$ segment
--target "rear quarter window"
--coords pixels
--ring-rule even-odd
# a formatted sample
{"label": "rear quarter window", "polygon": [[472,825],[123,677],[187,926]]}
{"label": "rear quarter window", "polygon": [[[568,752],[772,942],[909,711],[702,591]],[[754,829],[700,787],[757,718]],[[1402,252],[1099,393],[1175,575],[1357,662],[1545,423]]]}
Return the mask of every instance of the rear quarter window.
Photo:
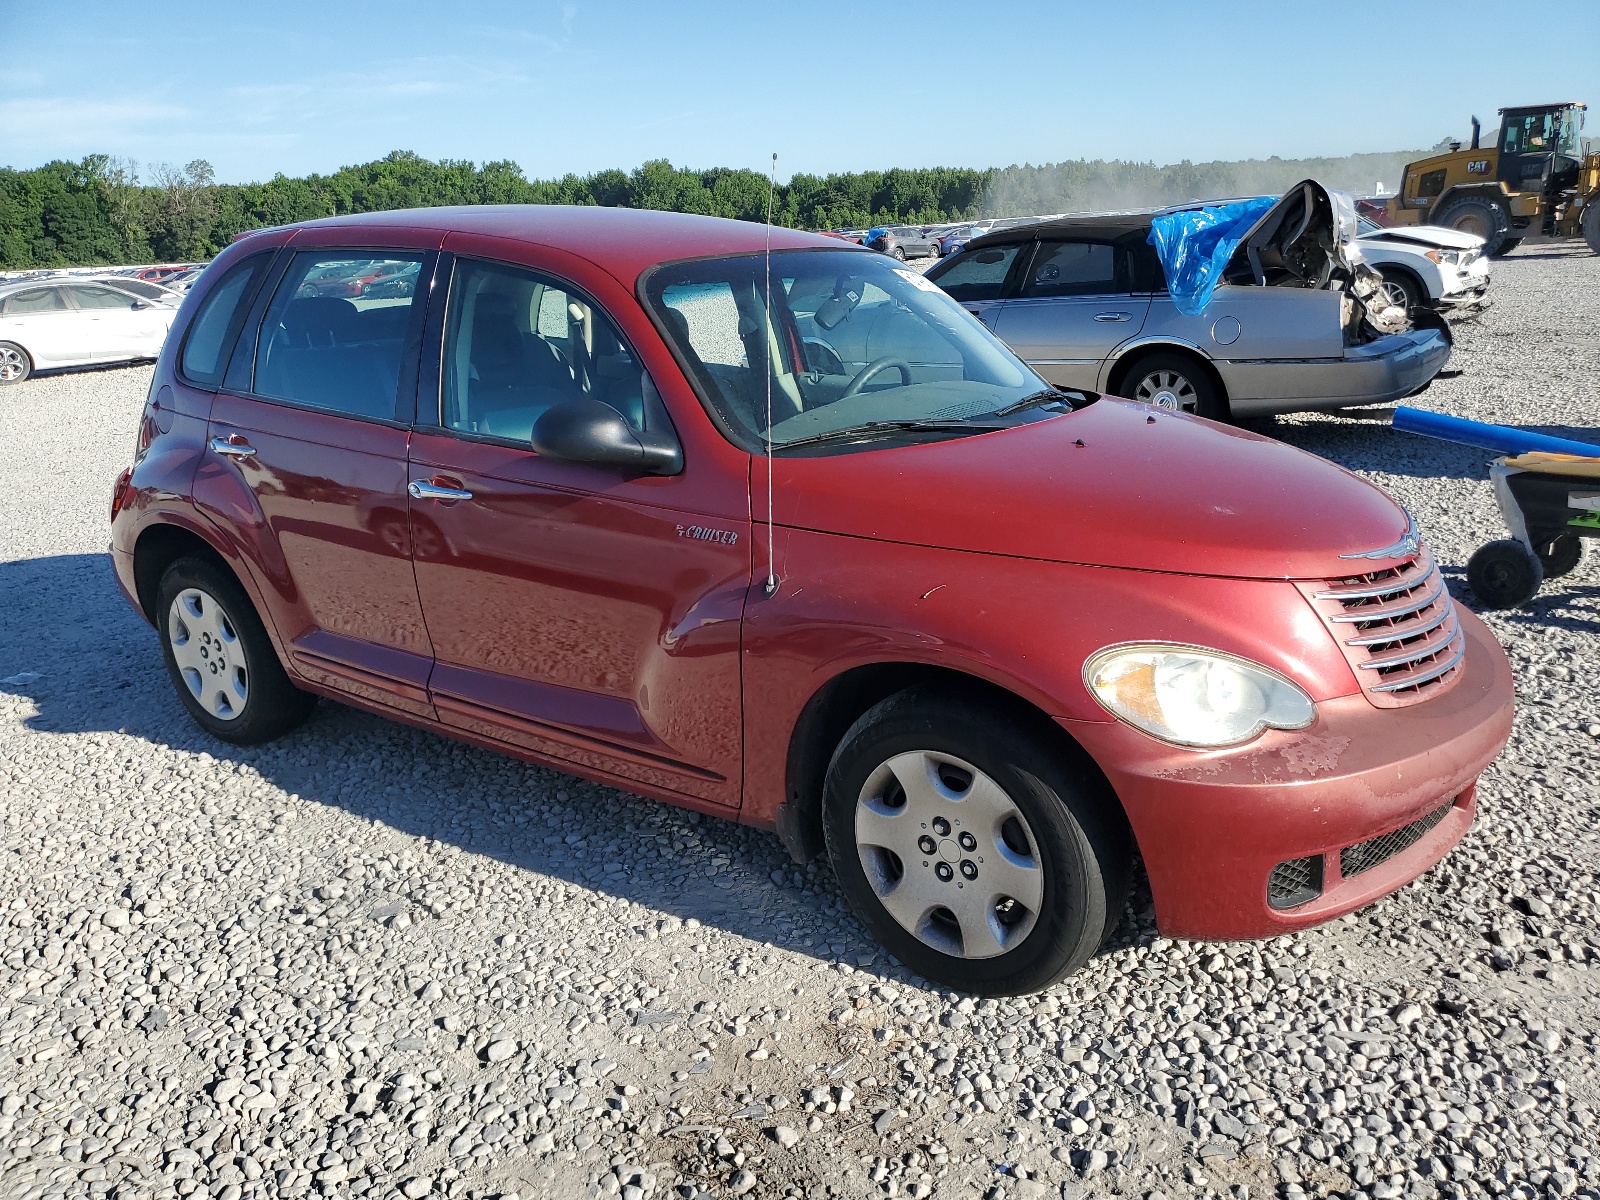
{"label": "rear quarter window", "polygon": [[220,384],[229,351],[242,325],[257,283],[271,258],[270,252],[249,257],[230,268],[219,283],[206,294],[186,336],[180,360],[180,372],[188,380],[201,386],[215,388]]}

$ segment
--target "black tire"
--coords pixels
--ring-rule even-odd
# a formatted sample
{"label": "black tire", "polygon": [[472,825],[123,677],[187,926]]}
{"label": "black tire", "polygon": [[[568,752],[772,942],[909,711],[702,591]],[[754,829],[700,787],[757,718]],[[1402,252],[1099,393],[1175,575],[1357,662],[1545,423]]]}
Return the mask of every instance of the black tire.
{"label": "black tire", "polygon": [[906,258],[905,250],[900,246],[896,245],[890,251],[891,256],[899,261],[904,262]]}
{"label": "black tire", "polygon": [[[289,680],[251,602],[232,574],[220,565],[196,556],[176,560],[163,575],[157,592],[156,621],[165,663],[181,701],[200,727],[221,740],[246,745],[271,741],[306,722],[317,698],[296,688]],[[202,656],[201,671],[180,665],[179,654]],[[195,692],[203,693],[208,682],[215,686],[209,708]],[[243,694],[221,685],[222,680],[242,686]],[[204,627],[214,625],[225,632],[216,638]],[[176,649],[174,640],[182,634],[182,642]],[[218,702],[217,692],[229,693]]]}
{"label": "black tire", "polygon": [[1483,196],[1463,196],[1450,201],[1430,219],[1432,224],[1480,236],[1485,239],[1484,253],[1492,257],[1502,254],[1509,236],[1510,225],[1509,218],[1503,206]]}
{"label": "black tire", "polygon": [[1590,206],[1585,214],[1581,227],[1585,241],[1593,253],[1600,255],[1600,196],[1596,196],[1587,202]]}
{"label": "black tire", "polygon": [[[1103,944],[1120,919],[1130,883],[1131,843],[1117,800],[1092,767],[1080,767],[996,711],[931,688],[917,688],[894,695],[868,710],[845,734],[829,765],[824,802],[824,834],[832,864],[853,910],[886,949],[918,975],[955,990],[993,996],[1021,994],[1044,988],[1078,968]],[[1026,824],[1014,830],[1031,869],[1037,868],[1040,898],[1033,912],[1006,901],[989,912],[989,927],[1007,928],[1002,910],[1008,910],[1016,942],[987,957],[964,957],[965,940],[950,908],[929,908],[920,927],[930,939],[956,946],[954,953],[941,950],[900,922],[885,905],[868,874],[856,834],[857,807],[865,808],[864,791],[897,756],[919,754],[954,759],[955,779],[967,778],[967,800],[978,796],[972,776],[961,773],[962,763],[987,776]],[[961,840],[985,825],[977,821],[958,834],[937,819],[910,828],[943,838],[929,860],[905,862],[890,854],[889,865],[918,873],[913,908],[926,903],[929,894],[963,898],[951,888],[963,888],[942,851],[983,861],[984,843]],[[970,881],[986,869],[962,858],[960,872]],[[990,846],[994,870],[1004,867],[999,847]],[[867,849],[868,862],[882,863],[882,851]],[[950,815],[962,812],[958,788]],[[910,846],[912,858],[927,851]]]}
{"label": "black tire", "polygon": [[1476,597],[1486,607],[1497,610],[1515,609],[1531,600],[1543,583],[1544,571],[1540,559],[1520,542],[1513,539],[1502,539],[1487,544],[1474,553],[1467,564],[1467,580]]}
{"label": "black tire", "polygon": [[1502,242],[1496,254],[1501,257],[1508,255],[1516,249],[1521,244],[1524,239],[1520,237],[1511,238],[1509,237]]}
{"label": "black tire", "polygon": [[21,383],[31,375],[33,368],[31,357],[25,349],[15,343],[0,341],[0,385],[5,385]]}
{"label": "black tire", "polygon": [[1391,295],[1391,299],[1397,302],[1409,313],[1415,309],[1427,299],[1426,293],[1419,280],[1405,269],[1385,263],[1377,268],[1386,288],[1397,294]]}
{"label": "black tire", "polygon": [[1547,542],[1535,542],[1536,552],[1540,561],[1545,579],[1559,578],[1569,574],[1579,566],[1584,556],[1584,541],[1579,535],[1571,533],[1560,533]]}
{"label": "black tire", "polygon": [[[1208,419],[1225,422],[1231,420],[1228,404],[1206,370],[1194,358],[1180,353],[1158,352],[1139,357],[1124,372],[1121,384],[1122,395],[1149,403],[1169,393],[1182,410]],[[1177,376],[1184,384],[1175,390],[1164,386],[1163,377]],[[1138,394],[1143,386],[1147,392],[1146,397]],[[1159,406],[1172,407],[1164,402]]]}

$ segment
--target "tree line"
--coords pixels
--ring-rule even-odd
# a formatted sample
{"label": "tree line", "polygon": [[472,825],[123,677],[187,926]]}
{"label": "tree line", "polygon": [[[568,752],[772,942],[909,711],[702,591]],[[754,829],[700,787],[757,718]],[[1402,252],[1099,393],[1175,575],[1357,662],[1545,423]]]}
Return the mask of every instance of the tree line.
{"label": "tree line", "polygon": [[[693,170],[655,159],[630,171],[612,170],[531,181],[514,162],[433,161],[399,150],[377,161],[343,168],[329,175],[277,176],[262,183],[222,184],[204,159],[179,167],[161,164],[143,175],[137,162],[95,154],[78,162],[54,161],[33,169],[0,168],[0,269],[206,260],[243,231],[333,215],[420,206],[494,204],[572,204],[671,210],[762,222],[767,215],[768,179],[757,171],[724,168]],[[1095,160],[989,169],[952,168],[896,169],[825,175],[797,174],[775,190],[772,219],[783,226],[814,229],[955,221],[985,216],[1026,215],[1277,190],[1308,174],[1360,191],[1421,152],[1336,159],[1156,164]]]}

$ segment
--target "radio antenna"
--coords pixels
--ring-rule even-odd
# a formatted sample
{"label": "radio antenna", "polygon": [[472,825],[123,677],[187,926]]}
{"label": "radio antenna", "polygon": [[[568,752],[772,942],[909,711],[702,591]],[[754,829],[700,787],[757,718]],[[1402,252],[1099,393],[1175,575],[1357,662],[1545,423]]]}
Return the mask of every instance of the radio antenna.
{"label": "radio antenna", "polygon": [[764,592],[770,597],[776,593],[780,583],[775,567],[774,513],[773,504],[773,444],[771,435],[773,419],[772,391],[773,383],[772,347],[775,334],[772,315],[771,240],[777,155],[774,151],[772,158],[766,221],[764,268],[765,279],[766,349],[766,413],[765,451],[766,465],[768,544],[769,560]]}

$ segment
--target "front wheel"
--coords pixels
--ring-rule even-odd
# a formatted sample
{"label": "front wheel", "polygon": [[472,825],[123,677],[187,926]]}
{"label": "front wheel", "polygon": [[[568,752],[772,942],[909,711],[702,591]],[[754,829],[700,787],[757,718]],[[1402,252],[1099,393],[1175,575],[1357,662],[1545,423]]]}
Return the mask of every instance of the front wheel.
{"label": "front wheel", "polygon": [[823,825],[830,858],[852,908],[883,945],[911,970],[943,986],[984,995],[1011,995],[1042,989],[1080,967],[1103,943],[1121,914],[1130,875],[1130,844],[1114,795],[1088,769],[1075,769],[1056,753],[989,709],[930,689],[913,689],[883,700],[849,729],[828,768]]}
{"label": "front wheel", "polygon": [[1600,199],[1590,201],[1590,206],[1584,217],[1582,224],[1582,231],[1586,243],[1593,253],[1600,255]]}
{"label": "front wheel", "polygon": [[1503,254],[1509,237],[1510,223],[1505,209],[1494,201],[1481,196],[1464,196],[1451,201],[1431,221],[1437,225],[1481,237],[1486,241],[1482,253],[1491,257]]}
{"label": "front wheel", "polygon": [[199,558],[183,558],[168,567],[158,589],[157,618],[164,659],[180,699],[195,721],[215,737],[238,744],[255,744],[275,739],[306,721],[315,705],[315,697],[296,689],[286,675],[253,605],[232,575],[218,564]]}
{"label": "front wheel", "polygon": [[1389,304],[1409,313],[1423,301],[1424,295],[1416,282],[1403,270],[1385,265],[1378,268],[1381,276],[1381,289]]}

